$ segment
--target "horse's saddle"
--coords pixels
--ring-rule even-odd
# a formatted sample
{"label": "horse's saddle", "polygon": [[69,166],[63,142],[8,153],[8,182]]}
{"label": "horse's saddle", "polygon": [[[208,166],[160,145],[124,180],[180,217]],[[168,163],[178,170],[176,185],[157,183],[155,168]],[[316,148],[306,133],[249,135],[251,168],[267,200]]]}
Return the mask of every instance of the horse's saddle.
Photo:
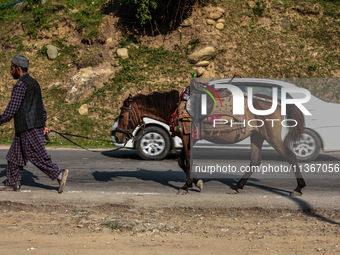
{"label": "horse's saddle", "polygon": [[[232,95],[221,98],[222,105],[218,103],[215,105],[207,118],[203,119],[203,125],[204,131],[224,131],[229,132],[227,131],[238,129],[245,128],[246,124],[246,115],[235,115],[233,112],[233,99]],[[244,108],[245,106],[245,113],[247,109],[247,104],[245,101]]]}
{"label": "horse's saddle", "polygon": [[[191,85],[190,90],[189,99],[187,100],[186,107],[187,112],[189,113],[193,120],[194,121],[199,121],[209,116],[209,115],[213,109],[214,105],[214,100],[210,97],[206,97],[206,101],[202,103],[202,95],[207,93],[206,92],[196,87]],[[205,107],[206,109],[204,115],[202,112],[202,108]],[[190,87],[187,87],[186,89],[186,90]]]}

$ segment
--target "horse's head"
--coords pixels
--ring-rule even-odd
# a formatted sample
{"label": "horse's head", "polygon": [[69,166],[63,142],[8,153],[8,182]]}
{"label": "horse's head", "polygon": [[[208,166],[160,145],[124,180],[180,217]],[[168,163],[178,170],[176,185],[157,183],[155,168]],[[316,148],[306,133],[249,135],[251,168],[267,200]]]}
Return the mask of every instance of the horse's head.
{"label": "horse's head", "polygon": [[128,140],[132,138],[133,138],[133,131],[136,127],[142,123],[142,118],[137,108],[133,98],[130,93],[128,98],[124,100],[123,105],[120,109],[121,109],[120,115],[119,115],[115,121],[115,123],[113,129],[115,140],[118,143],[124,143]]}

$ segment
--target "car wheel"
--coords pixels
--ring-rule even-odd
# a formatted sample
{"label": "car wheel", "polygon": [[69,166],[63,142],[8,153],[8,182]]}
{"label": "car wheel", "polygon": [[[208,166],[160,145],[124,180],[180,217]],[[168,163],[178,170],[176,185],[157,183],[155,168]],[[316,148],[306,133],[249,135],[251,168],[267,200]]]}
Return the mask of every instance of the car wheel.
{"label": "car wheel", "polygon": [[296,154],[297,158],[298,161],[303,162],[309,162],[314,160],[319,154],[322,144],[322,143],[319,137],[314,131],[307,129],[305,130],[304,130],[299,141],[288,143],[286,141],[286,145]]}
{"label": "car wheel", "polygon": [[171,145],[170,137],[164,129],[157,127],[151,126],[144,129],[144,136],[142,131],[140,131],[137,136],[135,146],[137,153],[142,159],[153,160],[160,160],[166,157],[170,149]]}

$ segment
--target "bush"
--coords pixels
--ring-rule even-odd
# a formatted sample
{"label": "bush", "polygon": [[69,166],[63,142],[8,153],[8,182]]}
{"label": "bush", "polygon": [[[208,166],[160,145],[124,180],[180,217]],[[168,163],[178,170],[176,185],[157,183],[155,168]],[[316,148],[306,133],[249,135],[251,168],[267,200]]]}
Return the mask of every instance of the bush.
{"label": "bush", "polygon": [[168,31],[173,29],[181,23],[185,19],[186,19],[191,10],[194,3],[202,1],[196,0],[189,0],[185,1],[177,0],[119,0],[119,3],[123,10],[125,10],[125,20],[129,21],[134,20],[135,24],[138,26],[148,30],[153,33],[167,33]]}

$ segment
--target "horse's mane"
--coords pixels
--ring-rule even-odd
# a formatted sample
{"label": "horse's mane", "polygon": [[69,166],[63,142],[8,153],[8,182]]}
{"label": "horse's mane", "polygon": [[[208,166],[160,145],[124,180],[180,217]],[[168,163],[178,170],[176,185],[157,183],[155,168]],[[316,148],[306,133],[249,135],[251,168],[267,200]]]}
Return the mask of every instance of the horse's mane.
{"label": "horse's mane", "polygon": [[176,109],[179,98],[179,91],[175,90],[172,90],[172,91],[160,93],[161,92],[154,92],[150,94],[146,95],[142,94],[139,94],[133,97],[133,101],[137,103],[142,109],[154,109],[156,114],[157,114],[166,118],[170,117],[170,116],[174,111]]}

